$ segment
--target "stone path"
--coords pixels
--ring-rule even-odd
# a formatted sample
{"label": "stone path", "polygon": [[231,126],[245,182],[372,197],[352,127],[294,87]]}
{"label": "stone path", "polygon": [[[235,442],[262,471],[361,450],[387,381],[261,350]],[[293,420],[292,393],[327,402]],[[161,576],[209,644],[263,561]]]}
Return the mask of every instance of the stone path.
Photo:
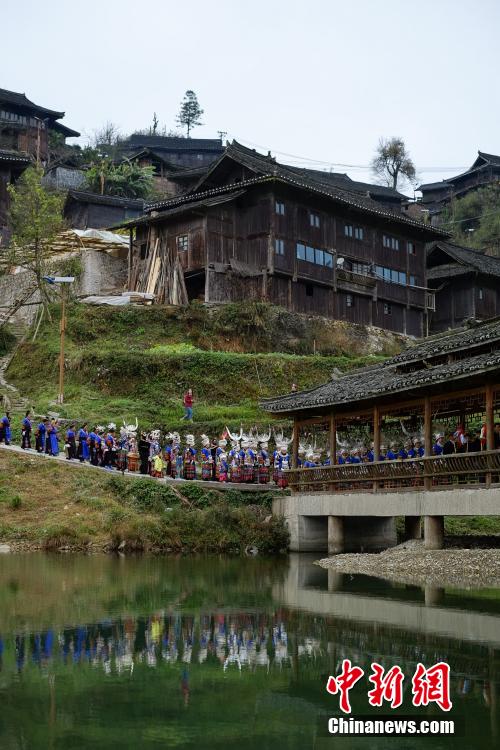
{"label": "stone path", "polygon": [[0,358],[0,401],[4,409],[14,413],[18,413],[24,411],[28,408],[28,399],[22,397],[17,388],[8,382],[6,373],[9,365],[13,358],[17,348],[24,338],[27,331],[26,326],[22,323],[13,322],[8,329],[13,333],[16,338],[17,342],[11,351],[7,354]]}
{"label": "stone path", "polygon": [[0,450],[13,453],[42,461],[48,461],[62,463],[70,469],[75,468],[104,472],[112,476],[122,475],[132,479],[157,481],[167,485],[177,486],[185,484],[192,485],[209,490],[225,491],[234,490],[254,493],[271,492],[282,492],[275,485],[270,483],[266,485],[250,484],[223,483],[211,481],[162,478],[163,479],[154,478],[148,475],[143,475],[138,472],[122,472],[115,469],[109,470],[99,466],[94,466],[86,462],[82,463],[78,460],[67,460],[63,451],[57,457],[38,453],[35,449],[23,450],[19,445],[8,445],[0,444]]}

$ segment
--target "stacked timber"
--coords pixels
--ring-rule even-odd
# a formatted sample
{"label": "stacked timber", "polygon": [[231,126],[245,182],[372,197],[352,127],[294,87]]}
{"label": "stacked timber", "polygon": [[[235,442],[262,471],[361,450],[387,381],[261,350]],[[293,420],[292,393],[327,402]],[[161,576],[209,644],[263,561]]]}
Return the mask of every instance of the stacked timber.
{"label": "stacked timber", "polygon": [[151,242],[148,241],[149,252],[144,260],[136,265],[131,274],[130,287],[137,292],[143,292],[154,295],[157,304],[188,305],[188,297],[184,277],[184,273],[177,252],[168,247],[166,239],[156,238],[151,251]]}

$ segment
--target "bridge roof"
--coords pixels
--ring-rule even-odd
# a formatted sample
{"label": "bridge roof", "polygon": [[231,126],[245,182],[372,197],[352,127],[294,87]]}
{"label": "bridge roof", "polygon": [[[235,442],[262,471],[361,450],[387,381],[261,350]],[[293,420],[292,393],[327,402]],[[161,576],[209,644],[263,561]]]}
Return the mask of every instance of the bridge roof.
{"label": "bridge roof", "polygon": [[400,354],[381,363],[344,374],[314,388],[263,400],[261,404],[262,408],[270,413],[292,415],[302,412],[322,412],[328,408],[342,412],[357,411],[365,405],[369,407],[375,403],[400,402],[416,397],[444,391],[448,392],[472,387],[476,384],[494,380],[500,381],[500,317],[486,322],[431,337],[411,347]]}

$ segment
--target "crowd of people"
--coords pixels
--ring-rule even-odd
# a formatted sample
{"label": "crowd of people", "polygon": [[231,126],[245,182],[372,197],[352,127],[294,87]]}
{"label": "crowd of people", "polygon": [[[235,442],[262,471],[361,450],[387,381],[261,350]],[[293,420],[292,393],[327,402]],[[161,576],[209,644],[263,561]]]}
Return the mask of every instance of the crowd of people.
{"label": "crowd of people", "polygon": [[[70,423],[63,429],[58,418],[42,418],[36,426],[28,410],[21,422],[21,447],[26,450],[34,449],[39,453],[55,456],[64,451],[67,460],[85,462],[111,470],[134,471],[160,478],[267,484],[271,481],[282,487],[287,486],[286,471],[293,467],[289,448],[292,442],[283,432],[273,434],[274,451],[270,449],[271,430],[260,435],[256,427],[245,434],[242,429],[234,434],[227,427],[220,437],[213,439],[202,433],[198,445],[194,434],[186,434],[183,441],[179,432],[163,433],[159,430],[138,433],[138,423],[122,426],[119,430],[113,422],[106,427],[95,425]],[[388,447],[381,445],[378,457],[374,456],[374,443],[368,449],[359,443],[353,447],[337,439],[338,449],[335,461],[338,465],[366,463],[376,461],[401,461],[422,458],[425,454],[423,438],[406,436],[404,440],[390,442]],[[447,436],[441,433],[435,434],[432,452],[435,456],[481,451],[486,448],[486,427],[470,432],[460,423]],[[296,467],[309,468],[332,465],[332,457],[329,451],[299,442]],[[8,412],[0,419],[0,442],[11,443],[11,418]],[[494,427],[494,448],[500,448],[500,422]]]}

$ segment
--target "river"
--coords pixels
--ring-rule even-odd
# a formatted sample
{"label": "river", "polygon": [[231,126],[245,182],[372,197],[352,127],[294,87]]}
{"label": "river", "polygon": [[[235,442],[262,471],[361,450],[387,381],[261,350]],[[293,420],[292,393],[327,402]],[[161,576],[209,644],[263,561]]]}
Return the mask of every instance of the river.
{"label": "river", "polygon": [[[296,554],[284,559],[176,558],[46,555],[33,553],[0,556],[0,747],[4,750],[141,748],[264,749],[379,748],[492,748],[499,740],[500,620],[500,590],[469,591],[425,589],[358,576],[337,575],[313,565],[314,558]],[[365,676],[350,691],[353,717],[452,719],[460,736],[342,737],[327,736],[327,718],[340,715],[338,698],[325,691],[327,675],[338,675],[344,658],[365,669]],[[451,711],[445,714],[434,702],[418,710],[412,706],[411,678],[419,661],[428,667],[440,661],[449,662]],[[399,709],[369,707],[367,675],[374,660],[387,669],[398,664],[404,673],[403,704]]]}

